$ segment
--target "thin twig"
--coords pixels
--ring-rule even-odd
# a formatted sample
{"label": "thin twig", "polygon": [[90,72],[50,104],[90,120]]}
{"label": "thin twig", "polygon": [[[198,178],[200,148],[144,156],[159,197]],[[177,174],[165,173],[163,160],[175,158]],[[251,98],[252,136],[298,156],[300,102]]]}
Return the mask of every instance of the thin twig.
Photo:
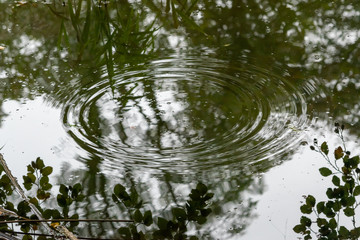
{"label": "thin twig", "polygon": [[15,223],[29,223],[34,222],[32,223],[41,222],[123,222],[128,223],[133,222],[132,220],[128,220],[112,219],[50,219],[48,220],[44,219],[38,220],[40,219],[26,219],[22,220],[12,220],[0,221],[0,224]]}

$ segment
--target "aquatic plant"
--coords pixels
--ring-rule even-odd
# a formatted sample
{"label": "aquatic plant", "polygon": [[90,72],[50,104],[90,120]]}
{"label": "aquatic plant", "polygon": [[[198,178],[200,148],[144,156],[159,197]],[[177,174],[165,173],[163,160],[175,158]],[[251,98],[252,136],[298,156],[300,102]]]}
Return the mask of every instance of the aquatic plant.
{"label": "aquatic plant", "polygon": [[[79,222],[121,222],[127,225],[118,228],[118,235],[126,239],[199,239],[195,236],[187,236],[188,227],[190,222],[201,225],[205,223],[208,216],[212,211],[208,206],[208,202],[214,195],[208,192],[207,186],[201,183],[197,184],[196,188],[192,189],[188,199],[184,206],[171,207],[167,213],[164,209],[164,215],[171,216],[170,220],[163,216],[153,217],[152,210],[145,210],[145,205],[135,187],[128,189],[120,184],[115,185],[112,194],[113,205],[124,205],[128,212],[129,219],[125,220],[119,219],[79,219],[78,209],[82,207],[81,203],[85,197],[82,186],[79,182],[71,186],[60,184],[56,197],[52,190],[53,186],[50,182],[49,176],[53,171],[53,167],[45,165],[43,160],[38,158],[27,166],[27,174],[23,176],[23,186],[26,191],[18,184],[17,179],[13,177],[2,155],[0,155],[0,206],[0,237],[6,239],[19,239],[16,235],[23,235],[23,239],[48,239],[61,238],[76,239]],[[20,200],[15,196],[14,190],[21,196]],[[13,227],[14,223],[19,225],[18,229]],[[47,231],[38,231],[42,229]]]}
{"label": "aquatic plant", "polygon": [[[341,138],[342,146],[337,147],[334,151],[333,155],[334,159],[329,157],[329,148],[327,142],[323,142],[320,146],[315,138],[314,145],[310,146],[311,150],[318,152],[323,156],[331,168],[323,167],[319,169],[320,174],[325,177],[331,177],[333,186],[326,189],[327,200],[318,202],[314,196],[308,194],[305,198],[305,202],[300,208],[301,212],[306,215],[301,216],[300,223],[293,228],[295,232],[303,235],[304,239],[312,239],[315,234],[317,239],[329,240],[336,239],[358,239],[360,236],[360,227],[357,223],[356,212],[360,202],[360,167],[359,169],[360,158],[358,155],[352,156],[350,151],[346,149],[345,143],[343,135],[344,125],[336,123],[334,132]],[[343,224],[348,220],[350,224]]]}

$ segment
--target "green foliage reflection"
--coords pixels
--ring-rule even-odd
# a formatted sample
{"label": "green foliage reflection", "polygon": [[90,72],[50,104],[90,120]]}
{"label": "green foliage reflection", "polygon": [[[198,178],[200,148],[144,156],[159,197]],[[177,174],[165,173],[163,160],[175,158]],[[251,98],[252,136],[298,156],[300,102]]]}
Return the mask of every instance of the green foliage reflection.
{"label": "green foliage reflection", "polygon": [[[1,217],[0,222],[0,233],[7,233],[10,240],[19,238],[11,238],[12,234],[24,235],[23,239],[33,239],[33,236],[38,236],[38,239],[52,239],[56,236],[49,232],[44,232],[40,226],[40,222],[55,230],[61,225],[73,233],[78,234],[82,227],[77,226],[82,222],[128,222],[126,226],[118,227],[114,237],[120,236],[125,239],[199,239],[195,236],[187,236],[188,227],[192,224],[203,225],[207,220],[207,218],[212,211],[209,207],[209,202],[213,197],[213,193],[208,193],[208,187],[202,183],[198,183],[196,188],[192,189],[189,195],[189,200],[182,206],[178,206],[170,208],[167,213],[154,217],[153,212],[149,209],[145,209],[145,205],[135,187],[128,189],[119,183],[114,187],[112,195],[113,205],[124,205],[128,213],[129,220],[109,219],[79,219],[79,213],[84,206],[83,201],[86,197],[84,193],[82,185],[78,183],[71,185],[60,184],[56,198],[52,191],[52,184],[49,183],[49,176],[53,171],[52,167],[45,165],[42,159],[38,158],[27,166],[27,174],[23,176],[23,185],[27,191],[27,196],[19,201],[15,201],[14,189],[17,190],[22,187],[15,185],[8,173],[6,164],[0,166],[0,203],[3,207],[0,208]],[[13,228],[12,223],[19,224],[21,232],[18,232]],[[34,212],[33,205],[40,215]],[[119,206],[120,211],[125,208]]]}

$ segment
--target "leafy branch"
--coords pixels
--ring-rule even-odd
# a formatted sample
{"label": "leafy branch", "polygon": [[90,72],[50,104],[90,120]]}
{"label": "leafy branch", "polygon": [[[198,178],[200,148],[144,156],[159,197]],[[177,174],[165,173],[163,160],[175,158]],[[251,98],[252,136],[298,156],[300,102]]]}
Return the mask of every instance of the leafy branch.
{"label": "leafy branch", "polygon": [[[316,139],[314,139],[314,145],[309,147],[313,150],[321,154],[331,167],[332,169],[325,167],[319,169],[320,174],[325,177],[332,177],[332,182],[334,186],[327,188],[326,194],[329,200],[317,202],[314,196],[310,195],[305,197],[305,202],[300,208],[302,213],[308,215],[313,214],[317,218],[313,220],[305,215],[300,218],[300,223],[293,228],[295,232],[303,235],[305,240],[310,239],[315,234],[318,239],[326,240],[339,239],[358,239],[360,236],[360,228],[356,222],[356,210],[359,206],[360,184],[359,179],[360,170],[359,166],[360,160],[359,156],[351,156],[350,150],[347,152],[343,134],[344,125],[340,125],[336,122],[334,131],[342,141],[342,147],[340,146],[334,150],[333,159],[329,158],[329,148],[325,141],[319,146]],[[341,225],[340,220],[342,216],[350,218],[352,227]]]}

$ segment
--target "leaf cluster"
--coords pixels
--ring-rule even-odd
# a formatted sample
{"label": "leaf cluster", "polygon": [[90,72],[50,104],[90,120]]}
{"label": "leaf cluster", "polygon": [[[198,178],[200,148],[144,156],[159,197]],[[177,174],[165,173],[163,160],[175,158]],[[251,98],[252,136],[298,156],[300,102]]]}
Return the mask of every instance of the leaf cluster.
{"label": "leaf cluster", "polygon": [[[184,206],[171,208],[172,219],[168,219],[161,217],[157,217],[157,221],[153,218],[151,210],[143,211],[143,202],[138,199],[139,196],[134,188],[130,188],[130,193],[128,193],[125,187],[118,183],[114,188],[113,199],[116,203],[122,203],[129,209],[130,215],[130,219],[134,220],[134,223],[127,227],[122,227],[118,229],[119,234],[126,239],[174,239],[178,240],[183,239],[199,239],[195,236],[186,236],[188,222],[193,222],[201,225],[205,223],[209,214],[213,211],[208,207],[208,201],[213,197],[213,193],[209,193],[207,186],[199,182],[194,190],[192,188],[189,198]],[[138,226],[141,225],[148,227],[154,224],[155,229],[150,236],[145,235],[143,232],[138,230]]]}
{"label": "leaf cluster", "polygon": [[[332,169],[325,167],[319,169],[320,174],[325,177],[332,177],[332,187],[327,188],[326,193],[328,200],[317,202],[314,196],[310,195],[306,196],[305,202],[300,208],[301,212],[305,215],[300,218],[300,223],[293,228],[295,232],[303,235],[305,239],[312,239],[312,233],[316,234],[318,239],[358,239],[360,236],[360,228],[356,224],[355,210],[358,206],[358,197],[360,194],[360,171],[359,164],[360,160],[359,156],[350,156],[351,154],[346,148],[343,136],[344,125],[335,124],[335,132],[343,142],[343,147],[340,146],[335,149],[333,155],[334,159],[332,162],[329,157],[329,149],[327,143],[324,142],[318,147],[316,138],[314,141],[314,146],[311,146],[311,149],[320,153],[328,162]],[[343,215],[350,218],[352,222],[352,227],[341,225],[339,217]],[[314,214],[317,220],[311,220],[307,215]]]}

